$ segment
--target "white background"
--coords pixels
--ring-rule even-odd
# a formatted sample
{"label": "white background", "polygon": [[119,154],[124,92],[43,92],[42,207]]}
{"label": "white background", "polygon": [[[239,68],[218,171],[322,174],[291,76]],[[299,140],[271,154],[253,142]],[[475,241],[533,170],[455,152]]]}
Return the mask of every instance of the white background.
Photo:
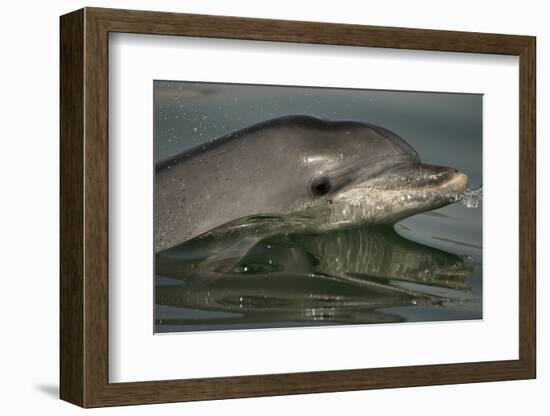
{"label": "white background", "polygon": [[[109,213],[110,217],[109,252],[109,347],[110,381],[119,382],[329,370],[514,359],[518,359],[518,275],[509,271],[518,269],[518,190],[519,184],[518,123],[518,57],[381,49],[288,44],[212,39],[187,39],[158,36],[114,34],[110,42]],[[152,336],[153,284],[153,169],[147,169],[153,159],[153,134],[152,79],[218,81],[407,90],[483,93],[484,209],[483,229],[484,239],[483,262],[483,320],[382,325],[274,329],[247,331],[220,331]],[[239,62],[220,71],[218,62]],[[503,224],[507,224],[507,239],[501,238]]]}
{"label": "white background", "polygon": [[542,160],[550,160],[550,147],[545,143],[543,125],[544,104],[550,96],[544,65],[550,53],[550,34],[544,2],[464,1],[443,3],[435,1],[358,2],[353,0],[301,2],[280,0],[276,2],[230,1],[141,1],[97,2],[63,1],[6,3],[2,11],[2,88],[1,161],[0,165],[3,191],[0,220],[2,235],[3,285],[0,306],[2,337],[0,360],[2,397],[0,408],[6,414],[77,414],[84,411],[56,399],[58,382],[58,67],[58,16],[81,6],[88,5],[323,21],[525,34],[538,36],[538,141],[539,181],[538,309],[539,351],[538,380],[331,394],[324,394],[183,404],[173,404],[87,411],[88,414],[261,414],[302,413],[331,414],[400,413],[430,415],[501,414],[545,415],[550,407],[547,391],[550,387],[550,364],[543,353],[549,332],[543,332],[545,305],[550,296],[543,274],[543,245],[548,237],[548,222],[542,220],[543,205],[548,211],[548,201],[544,201],[542,191],[549,169],[542,170]]}

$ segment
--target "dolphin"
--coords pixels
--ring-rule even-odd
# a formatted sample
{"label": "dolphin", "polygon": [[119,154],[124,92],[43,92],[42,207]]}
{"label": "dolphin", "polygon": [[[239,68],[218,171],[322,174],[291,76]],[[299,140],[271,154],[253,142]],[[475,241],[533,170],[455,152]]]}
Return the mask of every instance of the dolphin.
{"label": "dolphin", "polygon": [[269,120],[241,129],[157,163],[155,171],[155,251],[159,252],[201,235],[224,224],[259,215],[274,218],[294,218],[301,228],[309,227],[317,231],[342,229],[369,224],[393,224],[407,217],[444,206],[457,200],[466,189],[468,176],[454,168],[424,164],[415,150],[398,135],[378,125],[353,121],[332,121],[304,115],[292,115]]}

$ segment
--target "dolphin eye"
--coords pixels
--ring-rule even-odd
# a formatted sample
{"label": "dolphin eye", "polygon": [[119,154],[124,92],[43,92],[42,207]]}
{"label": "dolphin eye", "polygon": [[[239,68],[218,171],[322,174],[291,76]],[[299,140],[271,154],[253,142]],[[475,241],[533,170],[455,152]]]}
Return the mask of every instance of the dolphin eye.
{"label": "dolphin eye", "polygon": [[323,176],[314,179],[311,184],[311,193],[316,196],[321,196],[325,195],[329,193],[332,187],[329,178],[325,176]]}

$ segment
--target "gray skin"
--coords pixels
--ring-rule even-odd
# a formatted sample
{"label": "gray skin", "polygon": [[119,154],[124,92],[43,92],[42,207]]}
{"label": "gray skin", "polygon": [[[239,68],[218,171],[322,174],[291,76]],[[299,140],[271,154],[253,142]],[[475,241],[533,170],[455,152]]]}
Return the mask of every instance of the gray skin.
{"label": "gray skin", "polygon": [[339,229],[364,224],[392,224],[411,215],[441,207],[457,200],[466,189],[467,176],[453,168],[422,164],[416,151],[395,133],[375,125],[350,121],[330,121],[308,116],[287,116],[270,120],[242,129],[158,163],[155,178],[155,250],[159,252],[200,235],[229,222],[256,215],[293,216],[300,215],[303,222],[318,230]]}

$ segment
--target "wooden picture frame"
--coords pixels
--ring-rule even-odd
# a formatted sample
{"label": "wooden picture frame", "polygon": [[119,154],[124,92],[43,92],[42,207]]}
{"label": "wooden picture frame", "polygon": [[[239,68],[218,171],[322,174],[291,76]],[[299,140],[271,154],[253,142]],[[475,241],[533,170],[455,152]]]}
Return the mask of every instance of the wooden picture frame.
{"label": "wooden picture frame", "polygon": [[[525,36],[459,32],[276,20],[92,8],[86,8],[61,16],[61,82],[60,101],[61,167],[60,368],[60,395],[62,399],[83,407],[93,407],[261,396],[344,391],[536,378],[535,275],[536,232],[535,67],[535,37]],[[519,360],[514,360],[297,373],[122,383],[109,383],[108,374],[108,100],[108,35],[113,32],[322,44],[510,55],[519,56],[520,84],[520,168],[519,339]]]}

